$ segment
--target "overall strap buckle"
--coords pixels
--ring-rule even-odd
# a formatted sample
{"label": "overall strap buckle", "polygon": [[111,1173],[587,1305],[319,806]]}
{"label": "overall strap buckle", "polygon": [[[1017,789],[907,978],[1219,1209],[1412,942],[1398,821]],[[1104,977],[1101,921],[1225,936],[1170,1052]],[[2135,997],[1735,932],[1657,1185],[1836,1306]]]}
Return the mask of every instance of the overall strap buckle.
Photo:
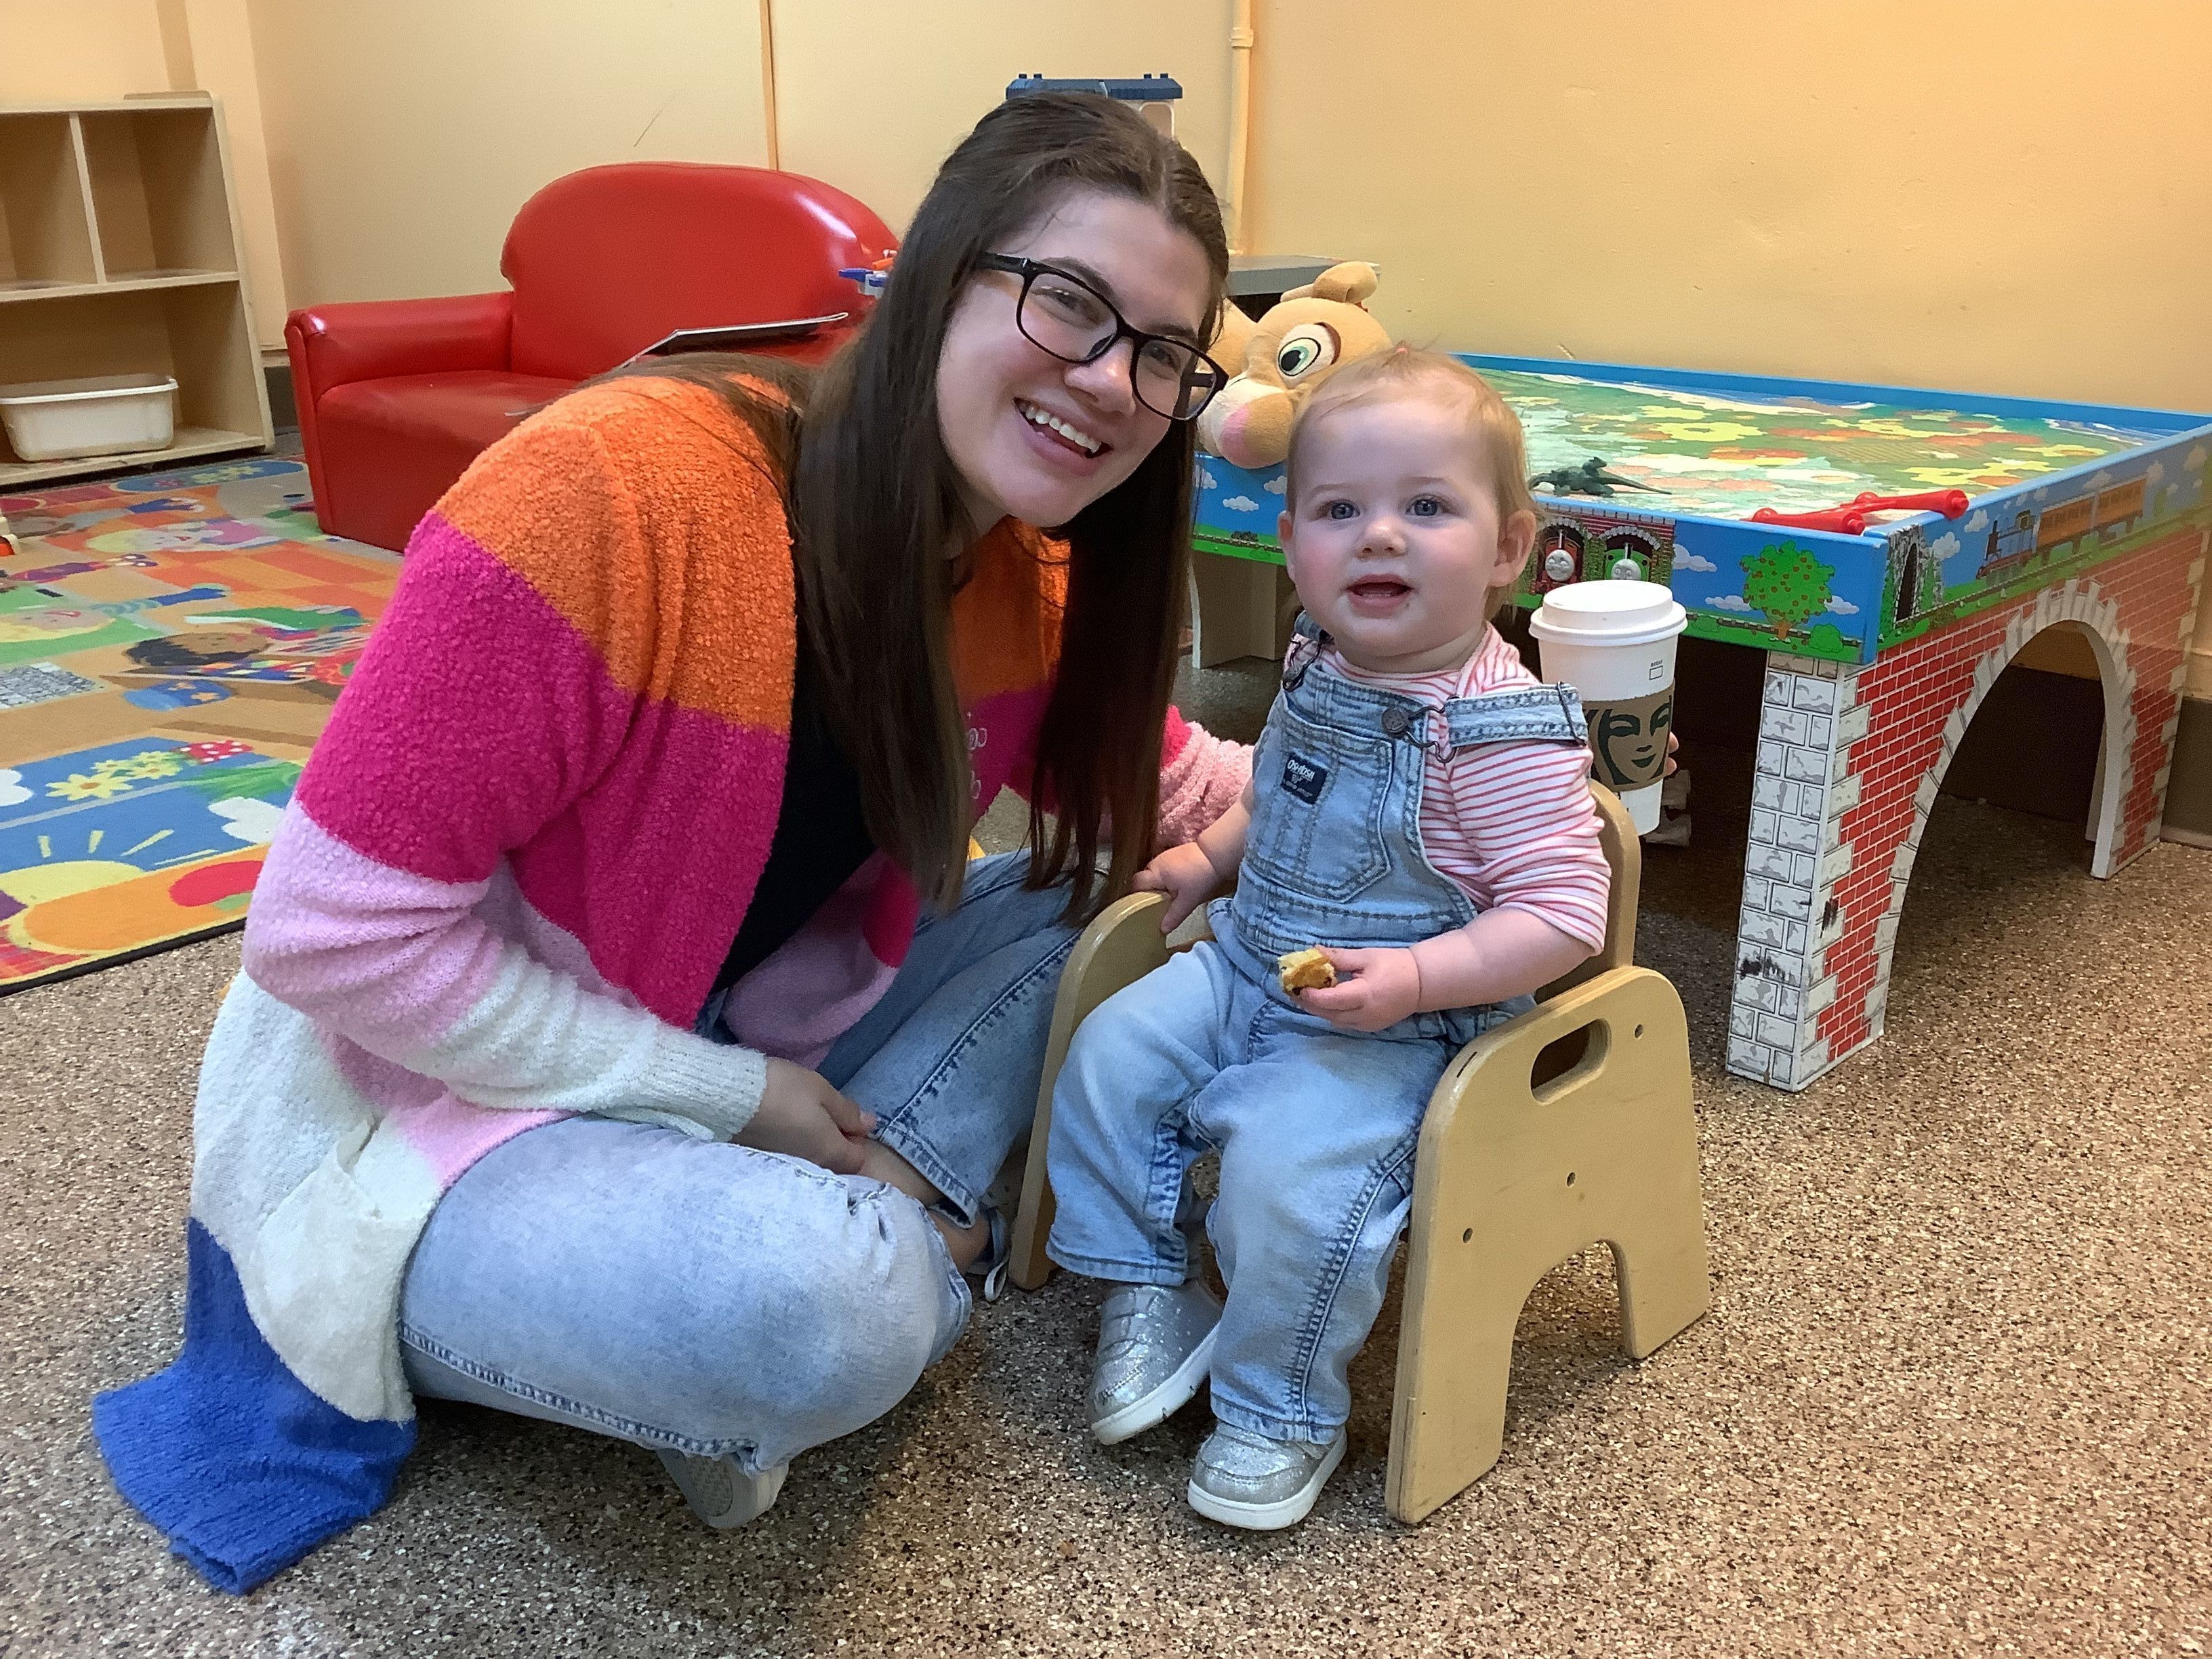
{"label": "overall strap buckle", "polygon": [[1577,694],[1566,684],[1547,684],[1505,690],[1449,700],[1441,711],[1444,729],[1438,745],[1449,754],[1467,748],[1499,742],[1544,742],[1587,745],[1589,725]]}
{"label": "overall strap buckle", "polygon": [[1328,640],[1328,635],[1303,609],[1297,613],[1282,670],[1282,684],[1286,688],[1295,688],[1303,679]]}

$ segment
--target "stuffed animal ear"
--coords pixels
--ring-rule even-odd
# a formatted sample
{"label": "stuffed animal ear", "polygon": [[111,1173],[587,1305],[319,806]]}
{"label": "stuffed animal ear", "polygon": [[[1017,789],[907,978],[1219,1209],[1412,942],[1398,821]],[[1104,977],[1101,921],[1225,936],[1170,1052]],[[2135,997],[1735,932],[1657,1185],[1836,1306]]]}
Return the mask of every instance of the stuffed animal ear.
{"label": "stuffed animal ear", "polygon": [[1378,287],[1379,278],[1373,266],[1363,261],[1343,262],[1323,271],[1313,283],[1285,291],[1282,297],[1285,301],[1310,297],[1361,306]]}
{"label": "stuffed animal ear", "polygon": [[1243,372],[1249,344],[1258,326],[1231,299],[1225,299],[1217,331],[1206,351],[1209,357],[1232,377]]}

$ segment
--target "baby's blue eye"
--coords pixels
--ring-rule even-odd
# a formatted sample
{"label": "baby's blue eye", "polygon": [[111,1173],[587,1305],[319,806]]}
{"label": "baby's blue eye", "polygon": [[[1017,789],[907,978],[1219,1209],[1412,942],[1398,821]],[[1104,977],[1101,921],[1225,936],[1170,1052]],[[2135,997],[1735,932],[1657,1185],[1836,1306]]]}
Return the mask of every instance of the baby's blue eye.
{"label": "baby's blue eye", "polygon": [[1342,520],[1350,519],[1357,515],[1357,510],[1352,502],[1342,501],[1335,501],[1328,503],[1325,509],[1329,519]]}
{"label": "baby's blue eye", "polygon": [[1408,510],[1412,516],[1436,516],[1444,510],[1442,502],[1435,496],[1425,495],[1414,498],[1409,504]]}

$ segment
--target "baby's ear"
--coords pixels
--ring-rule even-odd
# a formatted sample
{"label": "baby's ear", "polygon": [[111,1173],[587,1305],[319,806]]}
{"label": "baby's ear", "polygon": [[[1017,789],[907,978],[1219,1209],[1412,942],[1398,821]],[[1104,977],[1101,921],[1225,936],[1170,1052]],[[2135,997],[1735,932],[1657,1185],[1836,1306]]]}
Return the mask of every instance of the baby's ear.
{"label": "baby's ear", "polygon": [[1500,530],[1496,568],[1501,586],[1517,581],[1529,558],[1538,526],[1536,515],[1524,509],[1512,514]]}

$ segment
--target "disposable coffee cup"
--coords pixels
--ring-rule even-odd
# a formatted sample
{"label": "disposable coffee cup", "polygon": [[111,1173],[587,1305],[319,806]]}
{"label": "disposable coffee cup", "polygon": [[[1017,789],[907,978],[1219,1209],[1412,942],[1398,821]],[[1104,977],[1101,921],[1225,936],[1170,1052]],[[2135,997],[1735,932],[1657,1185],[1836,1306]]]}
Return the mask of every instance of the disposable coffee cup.
{"label": "disposable coffee cup", "polygon": [[1589,719],[1594,776],[1620,794],[1640,836],[1657,827],[1661,809],[1661,784],[1672,724],[1677,640],[1686,626],[1686,613],[1665,586],[1640,580],[1607,580],[1570,584],[1547,591],[1529,626],[1539,645],[1544,678],[1570,684],[1578,692]]}

